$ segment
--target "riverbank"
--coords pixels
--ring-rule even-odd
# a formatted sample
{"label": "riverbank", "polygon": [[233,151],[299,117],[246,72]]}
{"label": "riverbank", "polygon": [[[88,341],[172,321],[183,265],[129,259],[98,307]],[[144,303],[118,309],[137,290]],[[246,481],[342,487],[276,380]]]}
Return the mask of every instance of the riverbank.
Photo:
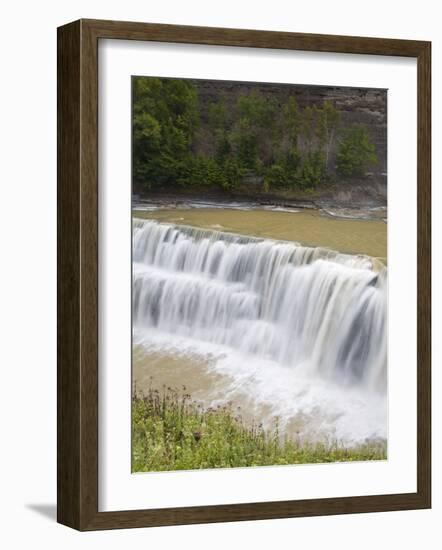
{"label": "riverbank", "polygon": [[266,192],[261,187],[246,187],[242,190],[229,191],[213,189],[209,190],[205,187],[155,189],[146,194],[136,194],[132,197],[136,203],[148,203],[160,205],[173,203],[177,205],[192,204],[198,205],[205,204],[225,204],[234,203],[238,205],[252,204],[261,207],[306,208],[310,209],[338,211],[350,211],[358,218],[358,212],[383,211],[386,219],[387,203],[387,179],[386,175],[375,177],[367,177],[360,180],[342,181],[325,184],[309,190],[295,189],[274,190]]}
{"label": "riverbank", "polygon": [[238,409],[234,410],[231,404],[205,409],[186,392],[184,385],[181,391],[171,388],[163,387],[161,391],[152,387],[144,395],[135,393],[132,402],[132,472],[161,471],[279,465],[382,460],[386,460],[386,444],[382,442],[370,442],[355,447],[347,448],[337,441],[326,443],[307,444],[280,436],[278,418],[275,418],[272,430],[265,430],[262,425],[255,422],[248,424],[244,422]]}

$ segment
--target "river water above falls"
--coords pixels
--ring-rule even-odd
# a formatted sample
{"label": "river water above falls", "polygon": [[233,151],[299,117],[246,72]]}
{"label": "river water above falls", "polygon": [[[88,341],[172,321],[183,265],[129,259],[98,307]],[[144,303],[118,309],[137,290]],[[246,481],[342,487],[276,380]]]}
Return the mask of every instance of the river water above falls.
{"label": "river water above falls", "polygon": [[[134,215],[139,218],[154,219],[170,223],[189,225],[200,228],[211,229],[278,240],[302,242],[304,245],[324,247],[352,254],[364,254],[372,257],[385,259],[387,255],[387,225],[383,219],[379,219],[379,214],[386,216],[386,212],[376,208],[372,210],[345,212],[345,217],[339,217],[336,210],[292,209],[278,207],[258,208],[240,203],[236,208],[206,206],[171,208],[166,205],[162,207],[147,205],[144,210],[135,210]],[[359,219],[351,218],[362,214],[365,218]]]}
{"label": "river water above falls", "polygon": [[150,220],[133,219],[133,296],[134,378],[138,384],[150,376],[162,383],[184,384],[209,404],[231,400],[244,406],[250,415],[265,423],[278,416],[283,426],[296,426],[296,433],[307,439],[327,437],[353,442],[376,437],[386,438],[387,332],[387,269],[367,256],[345,254],[318,247],[307,247],[296,243],[194,227],[184,224]]}

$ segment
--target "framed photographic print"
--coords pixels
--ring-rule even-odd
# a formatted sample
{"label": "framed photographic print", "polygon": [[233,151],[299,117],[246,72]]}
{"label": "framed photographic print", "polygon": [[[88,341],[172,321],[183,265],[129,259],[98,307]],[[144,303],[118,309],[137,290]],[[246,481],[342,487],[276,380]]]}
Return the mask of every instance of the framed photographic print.
{"label": "framed photographic print", "polygon": [[58,29],[58,521],[80,530],[90,530],[427,508],[431,506],[430,337],[430,50],[429,42],[89,20],[79,20]]}

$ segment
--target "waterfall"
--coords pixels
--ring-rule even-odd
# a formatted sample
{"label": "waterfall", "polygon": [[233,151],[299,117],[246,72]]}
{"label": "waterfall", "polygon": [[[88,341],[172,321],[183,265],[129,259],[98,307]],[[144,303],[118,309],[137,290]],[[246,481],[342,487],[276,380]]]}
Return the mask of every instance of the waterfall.
{"label": "waterfall", "polygon": [[387,335],[387,269],[368,257],[343,254],[325,249],[308,247],[296,243],[264,239],[147,220],[133,220],[133,321],[135,329],[147,332],[155,329],[164,333],[222,346],[245,354],[249,357],[273,361],[294,372],[298,369],[337,384],[369,388],[381,393],[386,391]]}

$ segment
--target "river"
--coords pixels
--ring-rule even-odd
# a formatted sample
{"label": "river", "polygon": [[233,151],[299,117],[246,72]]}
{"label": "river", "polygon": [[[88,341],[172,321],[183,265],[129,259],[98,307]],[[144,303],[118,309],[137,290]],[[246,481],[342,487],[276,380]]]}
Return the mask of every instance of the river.
{"label": "river", "polygon": [[387,434],[387,224],[381,220],[339,219],[313,211],[271,211],[260,209],[178,208],[133,211],[133,378],[138,390],[165,385],[180,388],[184,385],[194,398],[209,406],[231,402],[241,410],[242,416],[270,427],[276,416],[286,435],[307,441],[336,440],[351,444],[371,439],[385,439]]}
{"label": "river", "polygon": [[307,246],[318,246],[352,254],[365,254],[372,257],[385,259],[387,255],[387,224],[376,216],[372,219],[356,219],[337,217],[318,210],[295,210],[289,211],[256,209],[209,208],[178,208],[172,209],[164,208],[151,211],[134,210],[134,215],[139,218],[154,219],[167,222],[261,237],[299,242]]}

